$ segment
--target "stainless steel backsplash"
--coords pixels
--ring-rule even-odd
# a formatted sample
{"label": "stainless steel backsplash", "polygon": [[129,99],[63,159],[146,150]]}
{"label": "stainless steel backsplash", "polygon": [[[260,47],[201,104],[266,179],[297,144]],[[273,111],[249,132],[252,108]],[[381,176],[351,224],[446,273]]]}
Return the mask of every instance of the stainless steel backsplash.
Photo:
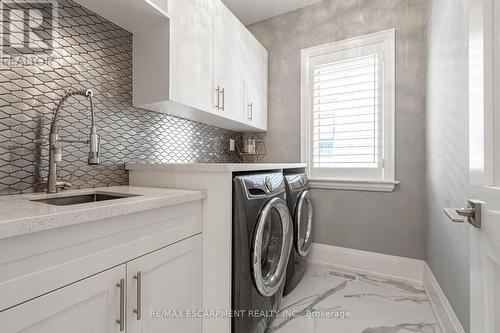
{"label": "stainless steel backsplash", "polygon": [[[2,63],[0,70],[0,195],[35,191],[36,184],[47,174],[47,142],[52,112],[66,90],[92,88],[95,93],[96,120],[101,138],[101,166],[86,166],[86,145],[67,145],[63,150],[63,161],[58,168],[59,177],[73,184],[73,188],[119,185],[128,184],[128,176],[123,164],[130,161],[139,162],[180,163],[199,162],[236,162],[222,152],[233,132],[184,119],[132,107],[132,37],[130,33],[71,1],[58,1],[57,12],[57,26],[54,30],[54,60],[50,63],[33,66]],[[62,113],[61,136],[74,139],[87,138],[89,121],[88,112],[88,101],[76,97],[69,100]]]}

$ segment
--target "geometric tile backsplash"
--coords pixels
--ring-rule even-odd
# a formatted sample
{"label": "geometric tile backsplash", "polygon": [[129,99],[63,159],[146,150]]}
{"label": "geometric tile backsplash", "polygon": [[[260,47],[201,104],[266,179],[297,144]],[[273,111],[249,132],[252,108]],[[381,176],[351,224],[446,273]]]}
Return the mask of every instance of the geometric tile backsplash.
{"label": "geometric tile backsplash", "polygon": [[[49,126],[54,108],[67,90],[93,88],[96,122],[101,139],[101,165],[87,166],[87,145],[67,144],[63,149],[63,162],[58,165],[58,177],[69,182],[76,188],[128,184],[128,175],[123,166],[127,161],[175,163],[201,162],[237,162],[220,152],[234,132],[179,118],[132,107],[132,34],[73,2],[60,0],[57,7],[57,26],[53,33],[54,60],[49,63],[30,66],[3,63],[0,69],[0,195],[35,191],[38,184],[47,173]],[[88,101],[82,97],[70,97],[61,114],[60,135],[69,139],[87,138],[90,123]]]}

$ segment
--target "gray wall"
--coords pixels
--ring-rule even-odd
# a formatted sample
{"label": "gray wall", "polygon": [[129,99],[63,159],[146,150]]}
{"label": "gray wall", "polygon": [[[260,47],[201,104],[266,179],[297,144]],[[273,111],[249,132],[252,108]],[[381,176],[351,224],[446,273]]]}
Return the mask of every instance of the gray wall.
{"label": "gray wall", "polygon": [[416,258],[424,258],[424,231],[426,216],[425,187],[425,95],[426,51],[425,35],[426,15],[426,0],[325,0],[320,3],[251,25],[250,29],[269,51],[269,132],[266,137],[267,162],[291,162],[300,160],[300,49],[392,28],[396,28],[397,57],[396,55],[396,178],[401,181],[401,186],[392,193],[379,193],[324,190],[313,190],[315,211],[316,242]]}
{"label": "gray wall", "polygon": [[[124,162],[210,162],[233,161],[232,157],[225,155],[223,147],[233,132],[179,118],[131,107],[132,79],[132,34],[84,8],[70,0],[59,0],[57,29],[53,31],[55,52],[53,61],[35,66],[21,66],[14,62],[7,62],[4,53],[0,70],[0,195],[33,191],[34,187],[47,172],[47,141],[52,112],[66,90],[75,88],[82,89],[90,87],[94,90],[97,124],[102,137],[101,166],[86,166],[86,147],[70,145],[64,148],[63,162],[59,167],[59,176],[73,184],[75,188],[128,184],[128,175],[123,166]],[[62,134],[68,138],[85,138],[88,132],[88,102],[82,98],[70,98],[63,113]],[[10,5],[4,2],[4,9]]]}
{"label": "gray wall", "polygon": [[462,207],[466,201],[468,173],[468,102],[468,37],[466,7],[463,0],[432,0],[429,9],[428,43],[427,108],[427,170],[428,208],[429,212],[426,239],[426,259],[467,332],[469,327],[469,283],[468,238],[466,224],[454,224],[443,214],[443,207]]}

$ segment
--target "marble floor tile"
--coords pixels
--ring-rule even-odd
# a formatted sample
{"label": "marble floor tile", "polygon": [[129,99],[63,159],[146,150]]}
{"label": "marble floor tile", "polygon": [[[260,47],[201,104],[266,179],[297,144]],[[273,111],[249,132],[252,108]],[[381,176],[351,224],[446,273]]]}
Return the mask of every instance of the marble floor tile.
{"label": "marble floor tile", "polygon": [[354,274],[357,280],[351,281],[332,276],[331,272],[336,269],[317,265],[310,265],[304,277],[297,287],[282,300],[279,313],[268,331],[270,333],[330,333],[334,332],[351,333],[443,333],[433,312],[425,291],[422,286],[363,274]]}

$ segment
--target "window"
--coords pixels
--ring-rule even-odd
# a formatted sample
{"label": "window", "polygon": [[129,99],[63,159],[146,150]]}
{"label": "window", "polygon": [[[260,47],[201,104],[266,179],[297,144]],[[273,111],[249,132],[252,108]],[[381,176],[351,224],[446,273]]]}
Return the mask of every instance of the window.
{"label": "window", "polygon": [[312,187],[383,191],[392,191],[397,183],[394,178],[394,116],[395,74],[395,30],[391,30],[302,50],[302,160],[308,163],[308,171]]}

